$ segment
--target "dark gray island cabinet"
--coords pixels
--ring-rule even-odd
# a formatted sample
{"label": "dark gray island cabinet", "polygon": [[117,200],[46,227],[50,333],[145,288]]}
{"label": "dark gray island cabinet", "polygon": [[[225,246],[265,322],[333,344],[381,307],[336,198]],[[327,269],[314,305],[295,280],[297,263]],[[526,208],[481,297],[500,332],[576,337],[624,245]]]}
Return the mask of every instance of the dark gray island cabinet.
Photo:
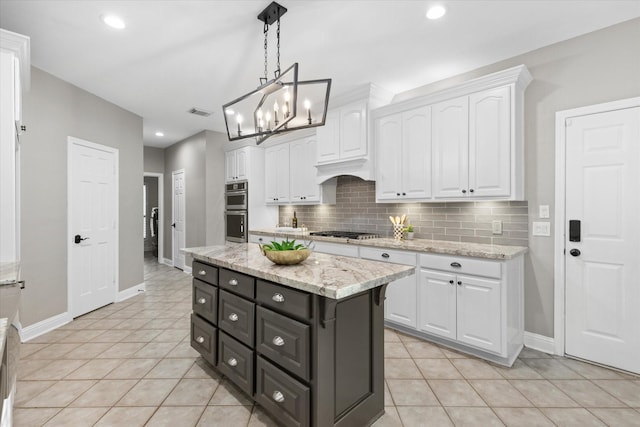
{"label": "dark gray island cabinet", "polygon": [[365,426],[371,424],[384,413],[384,293],[387,283],[414,273],[414,269],[406,266],[315,253],[301,264],[293,266],[278,266],[265,259],[256,244],[228,244],[224,246],[185,249],[193,258],[193,310],[191,326],[191,344],[205,360],[261,405],[276,420],[284,426]]}

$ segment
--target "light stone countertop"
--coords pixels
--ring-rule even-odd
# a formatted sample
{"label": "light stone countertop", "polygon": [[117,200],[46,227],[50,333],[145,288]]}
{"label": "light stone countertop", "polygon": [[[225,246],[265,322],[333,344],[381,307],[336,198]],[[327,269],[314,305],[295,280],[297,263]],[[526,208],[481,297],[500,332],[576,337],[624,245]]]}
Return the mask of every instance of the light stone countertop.
{"label": "light stone countertop", "polygon": [[213,264],[297,289],[334,299],[341,299],[391,282],[398,279],[415,274],[415,267],[319,253],[312,253],[303,263],[296,265],[275,265],[265,257],[256,243],[228,243],[224,245],[181,249],[186,254],[191,255],[194,259]]}
{"label": "light stone countertop", "polygon": [[506,260],[515,258],[527,252],[528,247],[458,242],[425,239],[397,240],[390,238],[378,238],[361,240],[318,236],[310,236],[308,232],[304,233],[296,232],[277,232],[271,229],[250,230],[250,234],[272,237],[278,237],[302,240],[322,241],[335,243],[392,249],[403,250],[421,253],[433,253],[482,258],[496,260]]}
{"label": "light stone countertop", "polygon": [[8,326],[8,319],[6,318],[0,318],[0,356],[1,358],[4,353],[4,348]]}

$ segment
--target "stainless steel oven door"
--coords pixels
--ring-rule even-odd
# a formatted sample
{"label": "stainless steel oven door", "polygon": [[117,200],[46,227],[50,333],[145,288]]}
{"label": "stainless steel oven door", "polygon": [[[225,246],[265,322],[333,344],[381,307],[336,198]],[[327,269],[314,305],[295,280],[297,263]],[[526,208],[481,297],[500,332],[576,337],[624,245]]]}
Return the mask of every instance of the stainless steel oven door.
{"label": "stainless steel oven door", "polygon": [[229,191],[225,193],[225,204],[226,210],[247,210],[248,199],[247,195],[247,191]]}
{"label": "stainless steel oven door", "polygon": [[226,240],[233,242],[247,242],[248,238],[248,234],[246,225],[247,223],[247,211],[225,211],[225,218]]}

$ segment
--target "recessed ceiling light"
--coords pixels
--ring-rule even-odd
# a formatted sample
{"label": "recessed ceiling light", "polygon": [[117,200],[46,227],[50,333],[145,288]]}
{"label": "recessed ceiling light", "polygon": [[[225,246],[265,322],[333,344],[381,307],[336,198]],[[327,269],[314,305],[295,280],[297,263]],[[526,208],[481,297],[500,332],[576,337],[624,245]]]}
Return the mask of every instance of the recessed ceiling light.
{"label": "recessed ceiling light", "polygon": [[446,10],[443,6],[439,5],[436,5],[429,8],[425,16],[429,19],[434,20],[438,19],[442,17],[446,14]]}
{"label": "recessed ceiling light", "polygon": [[126,26],[123,20],[117,16],[108,14],[106,15],[102,15],[101,17],[103,22],[110,27],[116,29],[124,29]]}
{"label": "recessed ceiling light", "polygon": [[156,131],[158,132],[155,132],[155,135],[159,137],[163,137],[164,135],[164,133],[160,131]]}

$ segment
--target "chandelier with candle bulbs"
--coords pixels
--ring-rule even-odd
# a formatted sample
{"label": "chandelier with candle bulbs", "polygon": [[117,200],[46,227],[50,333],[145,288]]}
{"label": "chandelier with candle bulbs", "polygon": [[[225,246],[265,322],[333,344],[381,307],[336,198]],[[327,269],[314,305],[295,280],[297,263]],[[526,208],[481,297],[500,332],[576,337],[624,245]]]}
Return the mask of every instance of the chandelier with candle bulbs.
{"label": "chandelier with candle bulbs", "polygon": [[[298,62],[281,73],[280,62],[280,19],[287,9],[275,2],[273,2],[258,15],[258,19],[264,23],[264,77],[260,77],[260,87],[224,105],[223,111],[229,141],[255,137],[258,145],[272,135],[325,125],[331,84],[331,79],[298,81]],[[269,27],[277,22],[277,62],[273,80],[268,80],[268,69],[267,52]]]}

